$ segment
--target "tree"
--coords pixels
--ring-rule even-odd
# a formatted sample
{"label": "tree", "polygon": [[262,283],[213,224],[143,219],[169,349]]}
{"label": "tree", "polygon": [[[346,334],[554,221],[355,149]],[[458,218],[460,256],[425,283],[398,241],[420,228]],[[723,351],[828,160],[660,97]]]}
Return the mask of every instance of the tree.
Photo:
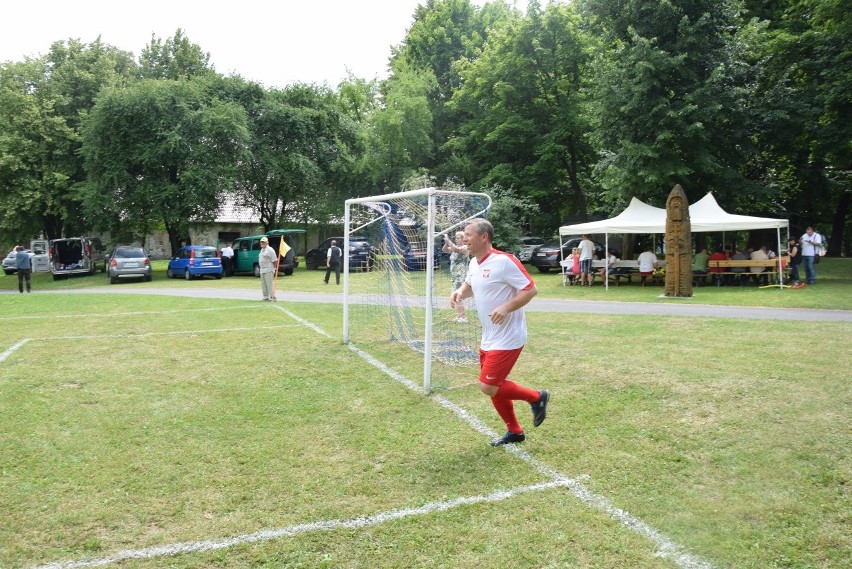
{"label": "tree", "polygon": [[245,111],[238,105],[218,99],[209,80],[188,80],[143,80],[126,89],[110,89],[103,93],[83,124],[84,142],[82,148],[89,180],[83,194],[87,209],[103,228],[113,229],[121,225],[134,227],[143,238],[156,223],[163,222],[174,252],[182,241],[189,242],[189,223],[214,220],[224,192],[236,183],[236,165],[243,158],[248,136]]}
{"label": "tree", "polygon": [[602,50],[596,59],[595,127],[591,138],[600,156],[596,170],[606,201],[619,208],[633,195],[643,199],[662,200],[676,183],[681,183],[693,200],[713,189],[726,202],[728,197],[754,188],[742,174],[743,164],[752,147],[749,130],[751,116],[742,105],[748,85],[738,84],[736,70],[747,63],[733,58],[728,50],[741,24],[729,3],[712,0],[699,0],[686,3],[661,0],[586,0],[580,5],[603,39]]}
{"label": "tree", "polygon": [[586,216],[586,194],[590,179],[589,167],[595,157],[586,139],[589,129],[586,106],[586,80],[590,54],[589,39],[582,30],[579,17],[571,6],[552,4],[542,11],[537,2],[530,2],[526,18],[516,17],[491,33],[487,46],[475,61],[458,64],[464,85],[454,95],[451,105],[463,119],[455,136],[444,145],[446,154],[455,156],[460,164],[465,159],[478,166],[456,172],[475,188],[494,185],[515,190],[516,194],[532,198],[548,215],[545,225],[557,225],[567,208]]}
{"label": "tree", "polygon": [[0,139],[0,175],[7,193],[2,206],[8,208],[3,223],[31,236],[42,233],[51,238],[82,232],[90,228],[76,192],[85,177],[80,150],[79,124],[92,105],[99,91],[104,87],[124,84],[133,74],[133,62],[130,54],[101,43],[99,39],[88,45],[76,40],[54,43],[46,55],[21,63],[5,64],[0,70],[1,93],[0,118],[4,133]]}
{"label": "tree", "polygon": [[422,157],[422,161],[413,166],[439,170],[443,178],[454,174],[445,167],[447,157],[440,152],[442,146],[457,127],[459,120],[456,109],[447,105],[454,93],[464,84],[457,65],[461,62],[475,60],[486,42],[490,31],[515,12],[503,1],[490,2],[480,9],[467,0],[428,0],[416,8],[413,23],[402,43],[391,56],[392,80],[397,73],[422,73],[428,71],[432,77],[426,99],[432,122],[430,135],[431,139],[430,153]]}
{"label": "tree", "polygon": [[209,64],[210,55],[202,50],[200,46],[191,42],[182,29],[178,28],[173,37],[162,40],[152,35],[151,41],[142,51],[139,60],[139,73],[141,78],[154,79],[188,79],[211,75],[215,73],[213,69]]}
{"label": "tree", "polygon": [[248,114],[250,137],[245,158],[239,165],[240,178],[235,187],[239,203],[258,210],[262,223],[266,229],[277,228],[284,219],[323,219],[331,214],[328,209],[332,201],[336,206],[338,215],[343,198],[339,191],[345,185],[346,173],[352,169],[350,150],[355,141],[354,132],[341,109],[337,96],[326,88],[307,85],[293,85],[283,90],[258,91],[253,89],[251,96],[241,98]]}
{"label": "tree", "polygon": [[374,187],[380,191],[388,190],[395,191],[408,176],[429,159],[432,151],[432,118],[427,95],[435,87],[435,78],[431,71],[410,68],[400,63],[396,71],[383,86],[382,104],[370,117],[370,135],[368,143],[370,160],[368,168],[371,173]]}

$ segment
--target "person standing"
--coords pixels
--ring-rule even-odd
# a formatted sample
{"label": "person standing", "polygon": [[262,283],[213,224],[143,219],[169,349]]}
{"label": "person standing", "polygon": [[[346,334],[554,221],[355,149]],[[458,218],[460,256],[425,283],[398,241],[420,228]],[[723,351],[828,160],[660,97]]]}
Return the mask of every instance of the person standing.
{"label": "person standing", "polygon": [[476,298],[476,308],[482,327],[479,384],[480,390],[491,398],[492,404],[507,427],[507,433],[489,443],[494,447],[524,441],[526,436],[515,415],[514,400],[523,400],[530,404],[533,416],[533,426],[538,427],[545,420],[550,394],[547,390],[537,391],[514,383],[507,378],[527,341],[527,330],[524,307],[537,293],[536,285],[519,260],[512,255],[492,248],[493,226],[487,220],[478,219],[465,226],[464,239],[471,258],[467,275],[463,284],[450,295],[450,305],[455,306],[466,298]]}
{"label": "person standing", "polygon": [[594,243],[590,240],[588,235],[584,234],[578,246],[580,250],[580,282],[581,286],[585,286],[587,283],[590,288],[593,283],[594,274],[592,272],[592,262],[595,252],[594,247]]}
{"label": "person standing", "polygon": [[329,248],[327,252],[327,268],[324,280],[325,284],[329,284],[330,272],[334,271],[336,279],[336,284],[340,285],[340,267],[342,255],[342,251],[337,245],[336,240],[332,240]]}
{"label": "person standing", "polygon": [[819,254],[823,243],[821,235],[815,232],[813,227],[808,226],[805,233],[800,239],[801,252],[806,278],[806,284],[815,284],[816,279],[815,260],[815,256]]}
{"label": "person standing", "polygon": [[801,288],[799,270],[802,260],[801,248],[796,238],[789,238],[787,245],[787,254],[790,260],[791,282],[791,288]]}
{"label": "person standing", "polygon": [[15,268],[17,272],[19,293],[24,293],[24,280],[26,284],[26,292],[31,293],[31,282],[32,260],[30,253],[26,251],[22,245],[15,246],[16,253],[15,258]]}
{"label": "person standing", "polygon": [[278,262],[278,254],[268,243],[268,238],[264,236],[260,239],[259,265],[259,269],[262,288],[263,301],[275,301],[273,286],[273,282]]}
{"label": "person standing", "polygon": [[229,277],[234,275],[234,271],[233,263],[234,259],[234,252],[230,242],[226,242],[225,247],[222,248],[221,253],[224,274]]}
{"label": "person standing", "polygon": [[[467,247],[464,243],[464,231],[457,231],[455,235],[455,242],[451,241],[447,235],[444,235],[444,243],[442,250],[450,255],[450,268],[451,292],[460,288],[466,279],[470,258]],[[460,323],[467,323],[465,304],[461,302],[456,305],[456,315],[455,322]]]}

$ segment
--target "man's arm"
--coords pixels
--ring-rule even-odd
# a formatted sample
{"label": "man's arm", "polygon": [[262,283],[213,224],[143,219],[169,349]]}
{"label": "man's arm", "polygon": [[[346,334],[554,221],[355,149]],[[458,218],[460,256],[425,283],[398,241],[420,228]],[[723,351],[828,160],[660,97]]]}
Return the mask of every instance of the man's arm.
{"label": "man's arm", "polygon": [[466,298],[472,297],[473,295],[472,289],[468,283],[464,282],[461,287],[452,292],[450,298],[450,303],[451,307],[455,307],[457,303],[461,302]]}
{"label": "man's arm", "polygon": [[534,285],[528,289],[521,290],[509,301],[492,311],[490,315],[491,321],[496,324],[500,324],[505,321],[506,316],[510,313],[522,308],[531,301],[533,297],[537,295],[537,287]]}

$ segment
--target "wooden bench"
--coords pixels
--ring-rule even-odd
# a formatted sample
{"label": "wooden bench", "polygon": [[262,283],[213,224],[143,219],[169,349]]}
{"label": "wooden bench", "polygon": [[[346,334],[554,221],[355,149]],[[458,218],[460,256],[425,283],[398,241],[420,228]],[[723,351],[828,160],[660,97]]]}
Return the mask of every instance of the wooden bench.
{"label": "wooden bench", "polygon": [[[632,282],[632,276],[638,274],[639,270],[639,262],[636,260],[618,260],[611,268],[623,270],[616,272],[610,272],[608,275],[609,279],[614,281],[618,287],[622,278],[627,280],[627,282]],[[606,267],[606,260],[592,260],[592,267],[593,273],[596,277],[599,269]],[[567,261],[562,261],[562,271],[563,287],[567,284],[572,273],[568,272],[565,264]],[[664,260],[659,260],[658,267],[665,267],[666,264]]]}
{"label": "wooden bench", "polygon": [[[755,276],[761,276],[765,275],[776,279],[779,275],[779,261],[777,258],[766,260],[709,260],[707,275],[712,277],[716,275]],[[782,266],[786,268],[789,264],[789,256],[782,259]],[[759,267],[764,269],[756,272],[752,271],[752,267]],[[732,269],[744,269],[746,270],[735,271]]]}

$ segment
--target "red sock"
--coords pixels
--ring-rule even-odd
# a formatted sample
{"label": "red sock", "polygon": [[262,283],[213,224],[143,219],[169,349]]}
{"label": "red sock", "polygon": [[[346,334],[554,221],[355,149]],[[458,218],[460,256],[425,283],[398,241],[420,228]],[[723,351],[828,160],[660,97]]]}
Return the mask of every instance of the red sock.
{"label": "red sock", "polygon": [[518,422],[514,410],[513,400],[496,396],[491,398],[492,404],[506,425],[508,431],[515,433],[522,433],[523,429]]}
{"label": "red sock", "polygon": [[538,402],[540,398],[539,392],[535,390],[521,386],[507,379],[499,388],[496,397],[514,400],[522,400],[532,404]]}

